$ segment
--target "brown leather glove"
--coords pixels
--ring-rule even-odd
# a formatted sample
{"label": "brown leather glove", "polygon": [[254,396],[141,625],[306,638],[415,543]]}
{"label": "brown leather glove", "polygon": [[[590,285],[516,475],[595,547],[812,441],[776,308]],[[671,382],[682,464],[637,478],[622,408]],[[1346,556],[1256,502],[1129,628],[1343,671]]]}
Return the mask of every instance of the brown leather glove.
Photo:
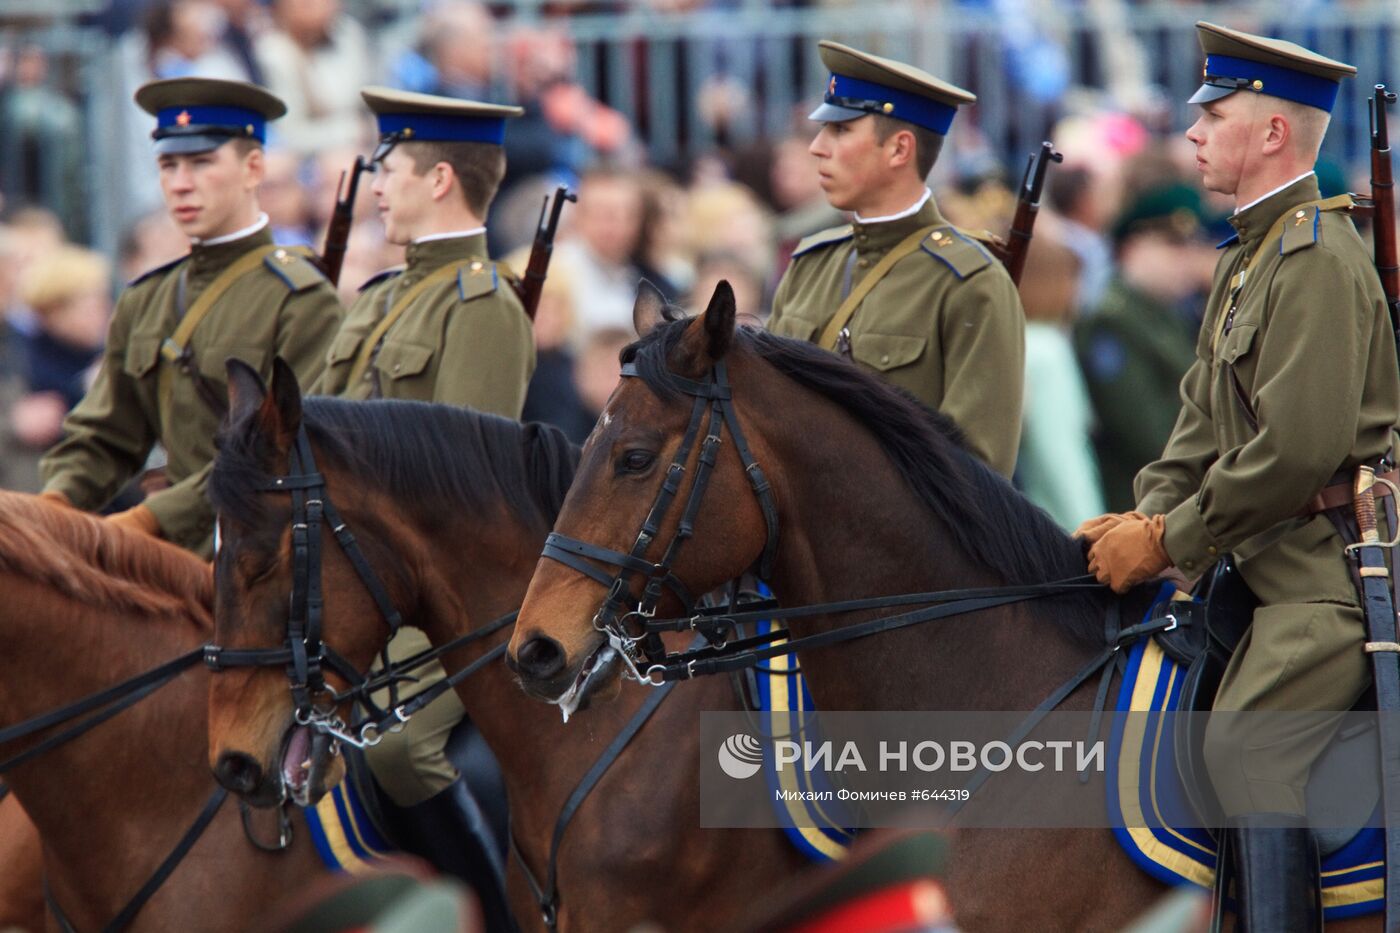
{"label": "brown leather glove", "polygon": [[1128,518],[1104,532],[1088,553],[1088,569],[1102,583],[1106,584],[1117,593],[1122,594],[1137,584],[1153,578],[1172,565],[1163,545],[1164,515]]}
{"label": "brown leather glove", "polygon": [[49,503],[58,507],[73,508],[71,500],[63,493],[56,490],[44,490],[38,494],[38,498],[42,499]]}
{"label": "brown leather glove", "polygon": [[161,537],[161,528],[155,515],[145,504],[138,504],[130,509],[107,516],[105,520],[108,524],[121,527],[157,538]]}
{"label": "brown leather glove", "polygon": [[1076,538],[1082,538],[1091,545],[1096,543],[1111,529],[1128,520],[1138,520],[1148,518],[1144,514],[1134,511],[1123,513],[1109,513],[1086,520],[1078,526],[1071,535]]}

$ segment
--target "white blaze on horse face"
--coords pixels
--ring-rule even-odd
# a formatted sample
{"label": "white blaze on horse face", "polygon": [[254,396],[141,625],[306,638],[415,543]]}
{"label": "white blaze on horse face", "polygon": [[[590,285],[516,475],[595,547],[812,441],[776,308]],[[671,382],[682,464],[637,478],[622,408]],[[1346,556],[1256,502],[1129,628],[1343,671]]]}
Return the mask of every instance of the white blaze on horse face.
{"label": "white blaze on horse face", "polygon": [[590,439],[595,435],[604,430],[609,426],[612,420],[612,415],[606,408],[600,415],[598,420],[592,432],[590,432]]}

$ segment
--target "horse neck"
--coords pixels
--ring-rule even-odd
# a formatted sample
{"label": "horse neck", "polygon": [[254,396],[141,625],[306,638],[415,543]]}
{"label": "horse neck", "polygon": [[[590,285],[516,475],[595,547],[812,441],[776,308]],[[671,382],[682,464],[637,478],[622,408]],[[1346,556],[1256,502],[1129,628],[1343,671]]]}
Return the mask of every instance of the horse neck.
{"label": "horse neck", "polygon": [[[34,759],[5,776],[40,830],[47,847],[75,870],[87,864],[98,878],[114,872],[110,853],[123,851],[134,817],[154,827],[191,817],[212,787],[206,766],[205,677],[187,672],[99,727]],[[151,618],[73,602],[35,583],[5,575],[0,582],[6,597],[0,610],[0,724],[14,724],[56,708],[138,674],[197,646],[205,635],[191,620]],[[0,749],[0,758],[22,750],[14,743]],[[129,793],[115,792],[113,782],[129,784]]]}
{"label": "horse neck", "polygon": [[[1032,582],[1015,578],[1015,567],[1004,576],[993,573],[953,547],[951,538],[895,468],[874,437],[849,414],[823,400],[820,415],[811,415],[811,395],[799,396],[797,386],[782,379],[791,398],[779,397],[760,414],[764,467],[773,459],[781,513],[778,558],[770,584],[785,606],[885,595]],[[1030,602],[929,623],[802,653],[800,660],[818,707],[829,709],[1030,709],[1087,659],[1091,650],[1068,639],[1045,603]],[[796,637],[905,611],[887,609],[865,613],[792,620],[788,625]],[[825,425],[821,432],[810,431],[813,422]]]}

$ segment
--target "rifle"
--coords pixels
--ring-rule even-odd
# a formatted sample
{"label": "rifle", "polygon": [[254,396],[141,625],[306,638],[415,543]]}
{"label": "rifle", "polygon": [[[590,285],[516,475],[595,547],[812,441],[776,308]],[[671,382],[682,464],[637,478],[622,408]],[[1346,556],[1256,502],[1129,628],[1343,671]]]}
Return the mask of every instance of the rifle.
{"label": "rifle", "polygon": [[1371,174],[1372,226],[1374,249],[1374,263],[1380,278],[1386,299],[1393,332],[1400,350],[1400,261],[1397,257],[1394,186],[1386,104],[1396,102],[1397,94],[1387,91],[1385,84],[1376,84],[1374,96],[1368,99],[1371,142]]}
{"label": "rifle", "polygon": [[1009,239],[995,251],[1005,266],[1014,284],[1019,284],[1024,267],[1043,190],[1049,162],[1063,162],[1063,155],[1055,150],[1051,142],[1045,140],[1038,151],[1029,157],[1018,195],[1017,206],[1009,233]]}
{"label": "rifle", "polygon": [[337,285],[347,248],[353,220],[354,203],[357,196],[360,174],[372,170],[371,164],[362,156],[357,156],[349,175],[347,185],[346,172],[342,172],[337,188],[337,198],[327,231],[320,261],[321,268],[333,286]]}
{"label": "rifle", "polygon": [[519,291],[520,298],[529,319],[533,321],[537,311],[553,250],[554,242],[564,203],[577,201],[577,195],[569,191],[566,185],[559,185],[553,195],[553,203],[551,208],[550,195],[545,196],[529,260]]}

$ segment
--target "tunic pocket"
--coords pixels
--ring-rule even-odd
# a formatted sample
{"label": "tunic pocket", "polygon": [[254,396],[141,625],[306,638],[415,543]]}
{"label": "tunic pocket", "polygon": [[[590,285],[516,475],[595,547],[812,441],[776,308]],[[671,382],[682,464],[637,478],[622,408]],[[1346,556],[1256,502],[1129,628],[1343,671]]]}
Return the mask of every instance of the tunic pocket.
{"label": "tunic pocket", "polygon": [[792,313],[784,313],[771,328],[772,332],[776,335],[806,342],[810,342],[814,340],[818,330],[818,325],[808,319]]}
{"label": "tunic pocket", "polygon": [[361,344],[361,333],[342,333],[334,339],[327,356],[327,362],[330,367],[353,359],[357,353]]}
{"label": "tunic pocket", "polygon": [[1226,338],[1220,354],[1221,361],[1226,371],[1225,376],[1229,381],[1231,391],[1248,425],[1257,433],[1259,426],[1257,416],[1252,403],[1240,376],[1239,368],[1247,363],[1257,334],[1257,326],[1253,324],[1235,324],[1231,332]]}
{"label": "tunic pocket", "polygon": [[434,354],[434,348],[418,344],[397,342],[393,343],[384,343],[376,359],[376,367],[385,378],[397,380],[419,375],[424,371]]}
{"label": "tunic pocket", "polygon": [[852,355],[854,359],[875,370],[885,372],[914,363],[923,355],[928,339],[920,336],[872,333],[852,334]]}
{"label": "tunic pocket", "polygon": [[126,350],[122,369],[128,374],[138,379],[142,378],[154,369],[158,362],[161,340],[158,336],[130,337]]}

